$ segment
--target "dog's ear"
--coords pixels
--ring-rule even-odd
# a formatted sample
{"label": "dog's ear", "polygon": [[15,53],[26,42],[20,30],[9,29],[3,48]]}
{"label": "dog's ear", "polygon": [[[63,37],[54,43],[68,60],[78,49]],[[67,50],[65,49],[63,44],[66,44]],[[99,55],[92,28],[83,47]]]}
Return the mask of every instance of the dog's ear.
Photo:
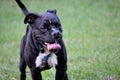
{"label": "dog's ear", "polygon": [[31,24],[35,22],[33,21],[37,20],[35,19],[38,18],[38,15],[34,13],[30,13],[25,17],[24,21],[25,25],[27,23]]}
{"label": "dog's ear", "polygon": [[55,10],[48,10],[46,11],[52,13],[56,14],[58,12]]}

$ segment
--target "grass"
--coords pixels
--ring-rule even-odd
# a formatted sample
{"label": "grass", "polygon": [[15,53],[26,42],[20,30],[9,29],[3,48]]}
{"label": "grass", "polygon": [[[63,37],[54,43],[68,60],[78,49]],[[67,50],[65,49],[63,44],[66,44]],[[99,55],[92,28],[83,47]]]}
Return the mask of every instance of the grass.
{"label": "grass", "polygon": [[[31,12],[43,13],[44,12],[48,9],[57,9],[57,13],[60,19],[64,29],[64,40],[66,44],[68,55],[68,72],[69,80],[120,80],[120,25],[120,0],[59,0],[61,1],[55,0],[22,0],[26,5]],[[26,26],[23,22],[24,18],[24,16],[14,0],[1,0],[0,5],[0,58],[0,80],[18,80],[19,78],[18,64],[19,60],[19,46],[21,39],[25,32]],[[43,77],[43,80],[54,80],[55,69],[53,68],[52,70],[46,71],[42,73]],[[30,73],[27,73],[27,80],[31,80]],[[29,69],[27,69],[27,72],[29,72]]]}

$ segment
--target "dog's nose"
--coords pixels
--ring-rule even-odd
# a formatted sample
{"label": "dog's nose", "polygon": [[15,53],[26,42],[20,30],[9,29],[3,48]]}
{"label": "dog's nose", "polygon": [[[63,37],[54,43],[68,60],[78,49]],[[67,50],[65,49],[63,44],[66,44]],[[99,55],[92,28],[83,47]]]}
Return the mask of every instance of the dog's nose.
{"label": "dog's nose", "polygon": [[61,37],[60,32],[56,31],[58,32],[53,32],[52,36],[56,39],[59,39]]}
{"label": "dog's nose", "polygon": [[54,28],[52,28],[52,36],[57,40],[61,38],[62,38],[62,33],[58,30]]}

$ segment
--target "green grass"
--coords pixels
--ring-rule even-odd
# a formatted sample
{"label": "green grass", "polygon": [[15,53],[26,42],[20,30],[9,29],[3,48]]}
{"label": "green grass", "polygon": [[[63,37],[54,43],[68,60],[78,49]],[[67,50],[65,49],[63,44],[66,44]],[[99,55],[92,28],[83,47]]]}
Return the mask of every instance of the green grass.
{"label": "green grass", "polygon": [[[64,40],[66,44],[68,55],[68,71],[67,71],[69,78],[69,80],[120,80],[120,0],[22,0],[26,5],[31,12],[43,13],[44,12],[48,9],[57,9],[57,13],[60,19],[64,29]],[[24,18],[23,14],[17,5],[14,0],[1,0],[0,3],[0,80],[18,80],[19,78],[18,64],[19,62],[19,46],[21,39],[25,32],[26,26],[23,22]],[[43,76],[43,80],[54,80],[55,69],[53,68],[52,70],[46,71],[42,73]],[[27,73],[27,80],[31,80],[31,78],[30,73]],[[27,69],[27,72],[29,72],[29,69]]]}

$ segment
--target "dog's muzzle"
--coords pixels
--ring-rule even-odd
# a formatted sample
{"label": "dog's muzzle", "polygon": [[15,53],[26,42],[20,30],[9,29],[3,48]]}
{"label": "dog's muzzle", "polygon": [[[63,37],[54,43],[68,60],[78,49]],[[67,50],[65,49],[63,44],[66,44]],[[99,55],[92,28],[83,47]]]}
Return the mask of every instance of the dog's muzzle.
{"label": "dog's muzzle", "polygon": [[62,35],[60,31],[53,28],[52,29],[52,35],[56,41],[62,38]]}
{"label": "dog's muzzle", "polygon": [[62,38],[62,35],[60,31],[56,29],[52,28],[52,34],[51,32],[52,37],[56,40],[55,41],[54,43],[49,43],[45,42],[46,47],[48,51],[54,51],[52,52],[57,51],[61,49],[61,45],[57,42]]}

